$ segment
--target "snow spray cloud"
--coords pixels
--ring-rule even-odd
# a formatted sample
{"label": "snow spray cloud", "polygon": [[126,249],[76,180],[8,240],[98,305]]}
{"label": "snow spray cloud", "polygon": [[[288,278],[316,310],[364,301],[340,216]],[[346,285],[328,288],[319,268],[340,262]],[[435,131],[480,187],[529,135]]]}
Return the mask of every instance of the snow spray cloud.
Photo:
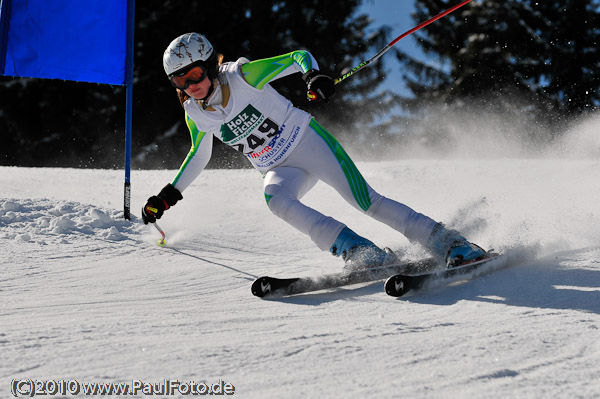
{"label": "snow spray cloud", "polygon": [[[501,250],[498,246],[540,245],[545,253],[581,247],[598,245],[600,219],[594,179],[598,174],[600,155],[600,114],[591,114],[569,123],[560,120],[558,115],[548,115],[518,102],[512,97],[510,101],[497,98],[456,106],[429,107],[408,123],[389,146],[374,150],[372,154],[355,158],[360,161],[397,160],[474,160],[469,163],[438,163],[464,178],[480,178],[481,182],[472,188],[462,187],[460,191],[461,199],[451,206],[444,203],[437,210],[435,202],[430,208],[423,208],[474,239],[479,244]],[[423,174],[423,185],[432,187],[445,184],[444,179],[432,180],[431,175]],[[346,140],[341,140],[353,157],[361,143],[357,139],[351,144]],[[426,164],[415,163],[424,170]],[[447,190],[455,189],[452,185],[448,185]]]}
{"label": "snow spray cloud", "polygon": [[595,114],[573,124],[573,126],[567,130],[563,136],[557,139],[555,143],[550,148],[548,152],[549,156],[560,158],[581,159],[600,159],[600,114]]}
{"label": "snow spray cloud", "polygon": [[418,115],[407,115],[408,122],[400,123],[385,145],[371,148],[371,153],[364,151],[363,140],[353,141],[354,148],[348,144],[352,152],[361,156],[358,160],[405,159],[489,159],[518,158],[522,159],[543,158],[600,158],[600,114],[588,116],[567,124],[557,115],[548,115],[547,111],[538,109],[512,97],[508,100],[498,96],[494,99],[481,99],[461,103],[456,106],[440,105],[421,109]]}

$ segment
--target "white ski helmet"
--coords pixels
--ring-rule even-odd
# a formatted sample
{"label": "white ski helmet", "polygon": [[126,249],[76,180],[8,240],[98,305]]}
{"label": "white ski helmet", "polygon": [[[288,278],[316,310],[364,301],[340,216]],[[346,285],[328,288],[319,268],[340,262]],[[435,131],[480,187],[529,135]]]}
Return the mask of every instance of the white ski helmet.
{"label": "white ski helmet", "polygon": [[212,46],[205,36],[197,33],[187,33],[178,37],[171,42],[165,51],[163,57],[163,66],[166,74],[170,77],[176,72],[186,68],[193,64],[199,64],[205,66],[209,74],[209,78],[213,79],[216,67],[216,55]]}

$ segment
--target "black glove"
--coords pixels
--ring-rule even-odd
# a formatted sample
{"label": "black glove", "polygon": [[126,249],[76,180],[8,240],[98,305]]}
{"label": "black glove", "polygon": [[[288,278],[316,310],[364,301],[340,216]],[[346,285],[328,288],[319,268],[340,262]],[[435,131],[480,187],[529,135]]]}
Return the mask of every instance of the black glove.
{"label": "black glove", "polygon": [[322,100],[326,102],[330,98],[335,94],[335,87],[334,80],[330,77],[321,73],[319,70],[312,69],[303,74],[303,79],[307,85],[307,98],[312,101],[317,100]]}
{"label": "black glove", "polygon": [[178,202],[176,201],[183,199],[181,192],[170,184],[167,184],[157,196],[153,196],[148,199],[146,204],[142,209],[142,217],[144,224],[155,223],[156,219],[160,219],[165,211]]}

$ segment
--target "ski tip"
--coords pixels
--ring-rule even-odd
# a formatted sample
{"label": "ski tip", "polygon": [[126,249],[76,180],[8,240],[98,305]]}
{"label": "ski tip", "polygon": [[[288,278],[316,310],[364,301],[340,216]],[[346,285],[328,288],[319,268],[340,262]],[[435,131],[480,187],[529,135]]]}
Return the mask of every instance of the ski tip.
{"label": "ski tip", "polygon": [[251,287],[251,291],[253,295],[261,298],[267,295],[272,291],[270,282],[270,278],[266,275],[255,280]]}
{"label": "ski tip", "polygon": [[389,277],[386,281],[384,285],[385,292],[389,295],[393,297],[399,297],[403,295],[407,290],[406,284],[402,275],[396,275]]}

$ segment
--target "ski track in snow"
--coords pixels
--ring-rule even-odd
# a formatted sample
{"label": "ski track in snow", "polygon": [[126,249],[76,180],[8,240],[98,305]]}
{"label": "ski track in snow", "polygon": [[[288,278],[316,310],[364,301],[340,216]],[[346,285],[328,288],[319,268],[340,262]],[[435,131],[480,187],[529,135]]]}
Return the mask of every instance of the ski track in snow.
{"label": "ski track in snow", "polygon": [[[171,379],[212,383],[221,379],[235,385],[235,397],[374,397],[600,398],[600,226],[600,162],[593,160],[498,160],[472,161],[414,161],[358,163],[368,181],[379,191],[459,230],[480,245],[502,251],[522,246],[539,248],[538,257],[476,279],[395,299],[384,294],[382,281],[286,298],[261,300],[250,295],[250,285],[256,277],[267,274],[280,277],[333,273],[341,269],[342,261],[318,250],[310,240],[270,214],[263,200],[260,174],[252,170],[206,171],[184,194],[184,199],[158,222],[167,234],[167,247],[157,247],[158,231],[142,224],[138,215],[146,197],[159,191],[175,171],[134,171],[132,178],[132,222],[122,220],[122,171],[0,167],[0,268],[0,397],[9,397],[12,378],[118,382],[137,380],[151,383]],[[358,232],[413,259],[425,254],[396,232],[358,213],[321,183],[305,198],[305,202],[347,223]],[[454,175],[462,182],[477,182],[457,190]]]}

